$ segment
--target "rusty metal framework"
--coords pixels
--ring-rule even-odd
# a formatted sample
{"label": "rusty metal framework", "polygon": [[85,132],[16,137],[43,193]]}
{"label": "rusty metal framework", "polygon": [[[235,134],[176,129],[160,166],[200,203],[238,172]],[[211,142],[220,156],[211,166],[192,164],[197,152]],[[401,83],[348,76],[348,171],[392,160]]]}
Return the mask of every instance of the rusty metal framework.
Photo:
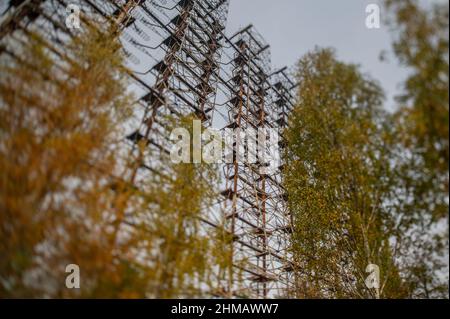
{"label": "rusty metal framework", "polygon": [[[207,127],[257,130],[262,128],[283,129],[288,124],[288,116],[293,106],[295,86],[286,68],[276,71],[271,71],[270,48],[251,25],[228,37],[225,30],[230,0],[13,0],[0,16],[0,53],[21,59],[15,45],[23,40],[23,36],[33,32],[40,32],[56,57],[62,53],[58,49],[75,32],[66,27],[67,5],[74,4],[81,8],[81,18],[85,22],[94,17],[100,21],[113,20],[118,27],[116,32],[122,43],[132,83],[130,89],[138,97],[133,118],[126,126],[128,133],[125,140],[123,154],[136,157],[136,164],[129,173],[129,180],[137,187],[144,187],[145,177],[159,169],[169,153],[168,118],[194,114]],[[224,181],[221,197],[216,205],[205,210],[202,220],[205,227],[222,228],[231,236],[232,268],[210,295],[221,297],[250,297],[259,298],[292,297],[295,282],[294,267],[290,252],[291,217],[287,208],[281,173],[283,164],[272,174],[260,173],[265,164],[260,159],[254,164],[239,163],[235,157],[232,164],[222,164]],[[148,145],[143,153],[137,145],[143,141]]]}
{"label": "rusty metal framework", "polygon": [[[258,153],[256,163],[239,162],[235,156],[233,164],[225,165],[224,170],[226,181],[226,187],[223,193],[225,206],[230,208],[227,215],[227,228],[233,235],[233,262],[247,274],[246,280],[234,283],[231,289],[243,295],[251,294],[260,298],[292,296],[292,289],[294,282],[292,261],[289,244],[292,225],[286,202],[286,198],[281,178],[281,163],[274,172],[268,173],[262,169],[267,165]],[[286,126],[285,115],[291,110],[293,101],[292,91],[295,87],[287,73],[287,68],[271,72],[270,47],[251,25],[227,39],[230,49],[225,64],[229,66],[224,87],[227,98],[227,129],[265,132],[267,128],[280,131]],[[245,142],[237,140],[236,144]],[[284,145],[279,139],[280,147]],[[263,135],[264,140],[268,136]]]}

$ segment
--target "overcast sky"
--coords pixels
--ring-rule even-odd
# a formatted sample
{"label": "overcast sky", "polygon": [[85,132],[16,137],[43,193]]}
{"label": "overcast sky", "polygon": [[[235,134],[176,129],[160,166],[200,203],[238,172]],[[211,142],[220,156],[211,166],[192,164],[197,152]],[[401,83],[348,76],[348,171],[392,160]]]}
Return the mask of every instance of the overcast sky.
{"label": "overcast sky", "polygon": [[[338,58],[346,62],[360,64],[363,72],[369,73],[381,83],[388,97],[387,108],[392,109],[394,102],[392,98],[399,90],[399,84],[406,75],[406,70],[401,68],[392,56],[388,62],[380,62],[379,58],[381,50],[391,51],[392,37],[387,26],[382,23],[380,29],[368,29],[365,24],[366,16],[366,6],[373,3],[381,3],[375,0],[236,0],[231,0],[227,32],[232,33],[238,29],[251,23],[271,46],[273,67],[292,66],[304,54],[316,46],[325,47],[333,47],[337,50]],[[383,11],[381,13],[383,19]]]}

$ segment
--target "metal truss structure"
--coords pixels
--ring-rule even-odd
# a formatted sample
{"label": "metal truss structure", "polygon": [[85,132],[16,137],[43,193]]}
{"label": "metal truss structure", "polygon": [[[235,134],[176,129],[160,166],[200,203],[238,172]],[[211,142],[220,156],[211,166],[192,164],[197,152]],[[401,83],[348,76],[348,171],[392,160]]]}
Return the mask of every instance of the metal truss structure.
{"label": "metal truss structure", "polygon": [[[286,203],[286,198],[281,179],[281,164],[272,171],[268,170],[262,154],[258,153],[255,163],[234,161],[234,163],[224,166],[227,186],[223,194],[230,210],[227,216],[229,223],[228,229],[234,235],[233,252],[234,263],[245,265],[243,269],[248,274],[245,290],[255,292],[258,297],[263,298],[278,296],[288,296],[293,283],[292,268],[289,246],[291,229],[291,222]],[[249,26],[235,34],[229,41],[232,51],[230,63],[231,69],[226,82],[228,86],[228,121],[227,128],[249,131],[259,131],[258,139],[267,140],[267,129],[281,131],[286,124],[285,115],[292,107],[293,97],[291,93],[294,85],[284,69],[275,72],[271,72],[269,47],[253,27]],[[274,140],[267,143],[280,143],[280,149],[283,145],[282,140]]]}
{"label": "metal truss structure", "polygon": [[[282,129],[286,127],[289,113],[293,107],[295,86],[286,68],[276,71],[271,71],[270,48],[251,25],[228,37],[225,30],[230,0],[13,0],[0,17],[0,53],[21,59],[15,44],[23,42],[23,35],[39,31],[57,56],[62,53],[56,49],[75,33],[65,25],[68,4],[79,5],[84,23],[94,17],[102,21],[114,21],[118,27],[116,32],[122,43],[132,84],[130,88],[138,98],[132,122],[126,124],[128,132],[123,153],[136,157],[136,164],[129,174],[130,182],[141,188],[146,175],[156,172],[169,154],[168,118],[194,115],[202,121],[204,127],[220,126],[220,128],[245,129]],[[266,164],[260,158],[253,164],[240,163],[235,156],[233,162],[222,166],[225,183],[217,205],[208,209],[202,218],[205,227],[222,228],[231,236],[232,262],[234,266],[221,284],[221,288],[209,294],[218,297],[248,297],[259,298],[292,297],[295,282],[294,267],[290,253],[292,222],[286,203],[287,198],[282,185],[282,163],[274,172],[265,173],[263,169]],[[143,141],[147,146],[143,153],[137,145]]]}

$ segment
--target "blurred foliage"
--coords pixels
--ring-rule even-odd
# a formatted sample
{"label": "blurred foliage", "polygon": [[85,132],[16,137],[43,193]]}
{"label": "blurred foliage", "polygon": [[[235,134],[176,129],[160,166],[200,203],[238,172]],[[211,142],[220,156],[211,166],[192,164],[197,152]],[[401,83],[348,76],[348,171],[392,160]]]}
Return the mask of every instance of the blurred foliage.
{"label": "blurred foliage", "polygon": [[[118,39],[105,27],[84,26],[82,31],[65,46],[53,47],[37,34],[30,34],[22,45],[20,55],[13,57],[2,54],[0,64],[0,226],[0,297],[88,297],[92,298],[201,297],[205,288],[218,288],[214,277],[218,271],[217,263],[226,268],[227,260],[219,262],[224,256],[223,237],[200,229],[200,216],[215,198],[214,186],[218,183],[216,167],[205,165],[161,163],[160,173],[146,175],[138,189],[130,179],[128,171],[137,169],[134,156],[123,156],[124,125],[130,117],[133,97],[127,93],[127,81]],[[69,264],[78,264],[81,271],[81,289],[70,290],[65,287],[65,267]],[[184,125],[193,119],[172,120],[173,125]]]}
{"label": "blurred foliage", "polygon": [[[404,257],[401,262],[410,285],[411,297],[431,298],[436,297],[448,297],[448,267],[449,167],[449,29],[449,3],[444,1],[435,1],[424,4],[415,0],[397,1],[386,0],[385,5],[394,38],[393,49],[402,66],[408,69],[409,75],[404,84],[402,95],[398,97],[399,109],[392,117],[392,124],[397,142],[395,152],[403,155],[399,161],[397,170],[401,183],[398,184],[403,200],[398,202],[399,210],[407,215],[399,226],[399,230],[409,234],[403,239],[409,241],[408,250],[403,253]],[[407,229],[409,224],[415,225],[414,229]]]}
{"label": "blurred foliage", "polygon": [[[70,43],[67,50],[51,51],[40,36],[32,33],[21,48],[20,60],[2,54],[0,85],[0,168],[2,172],[0,186],[0,296],[9,297],[66,296],[55,282],[64,282],[65,264],[76,263],[82,265],[84,274],[98,283],[126,269],[126,265],[113,263],[114,253],[109,241],[108,220],[115,213],[111,206],[114,201],[114,195],[108,184],[108,174],[112,174],[118,165],[110,146],[119,136],[118,124],[129,115],[130,98],[126,93],[124,79],[118,71],[122,63],[121,57],[115,53],[119,44],[93,28]],[[56,64],[55,52],[65,57]]]}
{"label": "blurred foliage", "polygon": [[[448,89],[449,79],[449,8],[448,2],[431,3],[428,11],[420,7],[417,0],[396,1],[386,0],[386,8],[390,14],[389,19],[395,36],[394,49],[396,55],[402,65],[407,67],[411,72],[404,85],[404,94],[399,97],[401,108],[398,113],[405,133],[401,136],[406,146],[413,148],[424,158],[425,163],[432,173],[441,174],[447,174],[449,167],[449,144],[448,140],[449,130],[449,93]],[[444,185],[448,192],[448,177]]]}

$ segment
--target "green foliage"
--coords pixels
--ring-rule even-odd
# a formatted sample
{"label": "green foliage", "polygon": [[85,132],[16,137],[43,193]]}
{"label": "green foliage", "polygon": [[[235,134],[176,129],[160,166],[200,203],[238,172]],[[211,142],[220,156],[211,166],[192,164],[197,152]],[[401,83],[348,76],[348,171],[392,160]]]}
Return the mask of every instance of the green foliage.
{"label": "green foliage", "polygon": [[[298,73],[299,87],[298,104],[295,109],[286,136],[287,142],[285,182],[289,197],[289,205],[294,216],[293,253],[298,265],[297,274],[299,279],[298,294],[303,297],[361,298],[366,297],[397,298],[448,298],[448,127],[449,123],[448,76],[448,4],[434,4],[429,12],[420,7],[417,1],[387,1],[386,5],[395,34],[394,50],[401,63],[412,70],[405,83],[403,95],[399,99],[400,107],[393,115],[381,112],[382,92],[374,81],[361,74],[357,67],[337,62],[331,50],[315,50],[300,60]],[[381,267],[381,286],[379,291],[367,289],[363,282],[366,277],[365,268],[371,262]]]}
{"label": "green foliage", "polygon": [[289,129],[285,132],[287,143],[285,182],[289,197],[289,206],[294,216],[294,254],[301,270],[299,274],[302,284],[300,296],[307,297],[363,298],[376,296],[376,292],[365,287],[364,281],[367,276],[365,270],[368,264],[379,264],[384,278],[379,294],[383,297],[401,297],[402,291],[389,243],[392,223],[388,210],[383,206],[391,193],[389,177],[390,170],[386,145],[381,133],[383,128],[381,107],[383,95],[377,83],[361,74],[356,66],[337,62],[332,51],[317,49],[301,59],[299,63],[298,75],[300,91],[298,104],[291,117]]}

